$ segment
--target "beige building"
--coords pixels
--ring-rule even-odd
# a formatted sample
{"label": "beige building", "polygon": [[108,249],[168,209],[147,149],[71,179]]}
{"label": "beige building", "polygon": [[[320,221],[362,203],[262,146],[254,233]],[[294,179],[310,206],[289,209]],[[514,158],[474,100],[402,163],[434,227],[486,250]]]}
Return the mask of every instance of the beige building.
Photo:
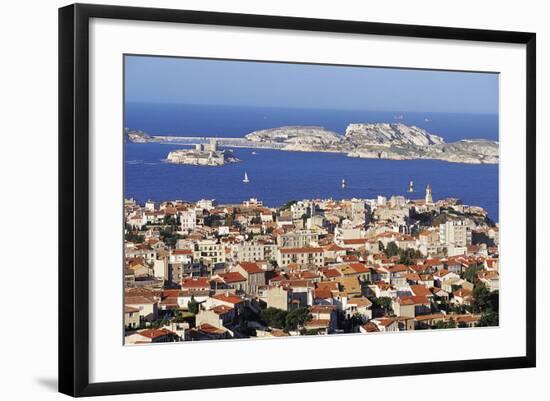
{"label": "beige building", "polygon": [[277,260],[279,267],[287,267],[290,263],[295,263],[299,265],[314,266],[322,267],[324,263],[324,257],[322,248],[314,248],[308,247],[306,248],[283,248],[278,250]]}
{"label": "beige building", "polygon": [[206,265],[210,265],[220,263],[225,263],[225,252],[224,245],[217,242],[213,240],[202,240],[197,243],[195,249],[194,256],[196,260],[202,260]]}
{"label": "beige building", "polygon": [[126,296],[124,301],[126,306],[138,309],[140,318],[141,318],[147,321],[153,321],[157,319],[158,315],[158,306],[156,301],[147,297],[143,296]]}
{"label": "beige building", "polygon": [[195,317],[196,322],[196,326],[200,326],[204,324],[208,324],[214,327],[219,328],[225,328],[225,326],[233,322],[235,318],[235,309],[224,305],[220,305],[212,307],[208,310],[200,310],[198,314]]}
{"label": "beige building", "polygon": [[290,309],[290,305],[292,300],[292,291],[288,289],[281,286],[277,286],[275,287],[271,287],[265,291],[265,300],[267,304],[267,307],[271,307],[287,311]]}
{"label": "beige building", "polygon": [[139,309],[131,306],[125,305],[124,310],[124,324],[126,329],[135,329],[139,327],[140,323],[140,318]]}
{"label": "beige building", "polygon": [[281,234],[277,236],[277,246],[284,248],[292,248],[309,247],[313,243],[317,243],[319,236],[319,234],[310,230],[298,230],[285,233]]}
{"label": "beige building", "polygon": [[264,260],[273,258],[275,254],[277,246],[274,244],[266,244],[259,242],[244,242],[235,246],[235,257],[237,261],[248,262],[253,262],[259,260]]}

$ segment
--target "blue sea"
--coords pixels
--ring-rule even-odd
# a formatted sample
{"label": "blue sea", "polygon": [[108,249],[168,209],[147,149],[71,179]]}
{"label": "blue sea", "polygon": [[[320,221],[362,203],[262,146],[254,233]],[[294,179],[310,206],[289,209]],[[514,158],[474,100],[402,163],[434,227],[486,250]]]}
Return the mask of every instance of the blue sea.
{"label": "blue sea", "polygon": [[[240,202],[251,197],[257,197],[269,206],[279,206],[290,200],[313,198],[374,198],[378,195],[403,195],[410,198],[423,198],[426,185],[432,184],[434,199],[457,197],[467,204],[480,206],[486,209],[493,220],[498,221],[498,165],[481,165],[461,164],[432,160],[414,160],[404,161],[349,158],[342,154],[294,152],[254,149],[232,149],[241,162],[220,167],[204,167],[170,164],[162,161],[172,149],[181,149],[182,145],[146,144],[125,143],[125,197],[132,197],[141,202],[151,199],[160,201],[174,199],[194,201],[203,198],[212,198],[221,203]],[[291,125],[319,125],[343,134],[348,123],[401,122],[408,125],[416,125],[442,137],[448,142],[466,138],[481,138],[498,140],[498,115],[434,113],[410,113],[399,111],[377,112],[369,111],[251,108],[214,106],[126,103],[124,127],[142,130],[152,135],[240,137],[254,130]],[[414,181],[416,193],[407,192],[410,179]],[[248,184],[241,182],[246,171],[250,180]],[[348,183],[346,189],[341,189],[342,178]]]}

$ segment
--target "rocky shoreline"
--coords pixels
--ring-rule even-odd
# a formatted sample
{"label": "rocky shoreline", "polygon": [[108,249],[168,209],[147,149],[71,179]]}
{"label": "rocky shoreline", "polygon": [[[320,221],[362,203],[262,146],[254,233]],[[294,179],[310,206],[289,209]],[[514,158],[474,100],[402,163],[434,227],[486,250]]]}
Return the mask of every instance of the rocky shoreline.
{"label": "rocky shoreline", "polygon": [[[291,126],[268,129],[251,132],[243,138],[216,138],[218,145],[224,147],[273,149],[290,151],[344,153],[349,157],[400,160],[431,159],[456,163],[477,164],[499,164],[499,142],[482,139],[466,139],[447,144],[442,137],[430,133],[423,129],[403,124],[375,123],[377,124],[349,124],[344,135],[317,126]],[[144,132],[125,129],[125,138],[136,143],[147,143],[151,142],[177,144],[195,145],[201,143],[207,143],[213,139],[208,137],[150,136]]]}

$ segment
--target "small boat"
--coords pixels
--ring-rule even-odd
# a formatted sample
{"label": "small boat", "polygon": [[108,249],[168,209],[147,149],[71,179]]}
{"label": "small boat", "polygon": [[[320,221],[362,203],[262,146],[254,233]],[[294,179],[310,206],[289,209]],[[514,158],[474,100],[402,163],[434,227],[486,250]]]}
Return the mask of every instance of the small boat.
{"label": "small boat", "polygon": [[409,184],[409,192],[412,192],[410,193],[414,192],[414,185],[412,179]]}
{"label": "small boat", "polygon": [[424,121],[427,122],[431,122],[432,120],[428,118],[425,118]]}
{"label": "small boat", "polygon": [[244,178],[242,181],[244,183],[249,183],[250,181],[248,177],[246,172],[245,171]]}
{"label": "small boat", "polygon": [[252,155],[256,155],[256,152],[254,151],[253,150]]}

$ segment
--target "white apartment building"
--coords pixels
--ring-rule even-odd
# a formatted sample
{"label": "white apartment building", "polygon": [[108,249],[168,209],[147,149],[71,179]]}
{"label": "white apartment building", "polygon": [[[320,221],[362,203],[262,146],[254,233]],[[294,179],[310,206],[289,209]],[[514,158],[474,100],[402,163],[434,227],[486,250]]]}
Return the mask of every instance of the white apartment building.
{"label": "white apartment building", "polygon": [[462,220],[460,221],[448,221],[444,224],[440,224],[439,229],[440,243],[446,245],[450,245],[456,247],[465,247],[471,245],[472,241],[472,225],[470,221],[466,220]]}
{"label": "white apartment building", "polygon": [[181,230],[184,231],[188,232],[194,230],[196,227],[196,213],[194,209],[189,209],[181,212],[180,213]]}
{"label": "white apartment building", "polygon": [[225,263],[226,260],[225,255],[225,250],[223,244],[220,244],[213,240],[202,240],[197,242],[194,254],[195,260],[202,260],[205,264],[210,265],[220,263]]}
{"label": "white apartment building", "polygon": [[285,233],[277,236],[277,246],[284,248],[294,248],[309,247],[312,243],[316,244],[319,238],[319,234],[310,230],[297,230],[291,232]]}

